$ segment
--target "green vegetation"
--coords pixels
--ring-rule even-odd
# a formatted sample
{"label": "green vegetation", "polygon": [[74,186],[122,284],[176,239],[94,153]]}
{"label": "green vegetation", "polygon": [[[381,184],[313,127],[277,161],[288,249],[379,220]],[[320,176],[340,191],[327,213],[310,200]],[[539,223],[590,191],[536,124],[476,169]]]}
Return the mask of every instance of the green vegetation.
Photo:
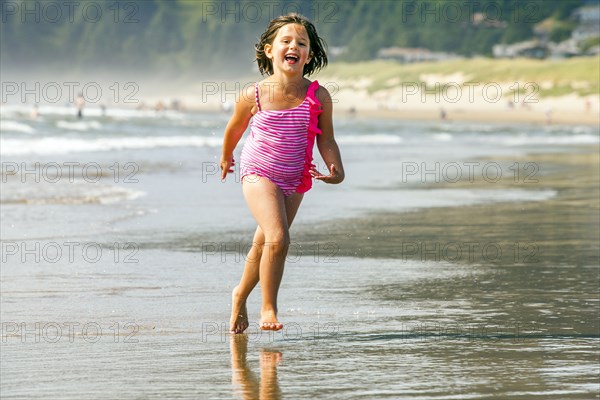
{"label": "green vegetation", "polygon": [[338,79],[342,81],[357,81],[361,79],[369,79],[370,83],[366,90],[371,93],[384,89],[396,87],[407,82],[425,84],[422,77],[427,74],[433,74],[441,76],[449,76],[457,74],[462,74],[467,82],[476,82],[485,83],[489,82],[508,83],[519,82],[522,94],[524,89],[523,85],[530,82],[539,85],[539,96],[557,96],[570,93],[582,95],[596,94],[600,92],[600,60],[597,56],[557,60],[509,59],[497,60],[481,58],[430,63],[402,64],[389,61],[379,61],[355,63],[333,63],[319,75],[319,79]]}
{"label": "green vegetation", "polygon": [[[61,2],[52,1],[2,0],[2,22],[0,26],[0,61],[2,69],[26,71],[42,71],[125,70],[170,76],[232,76],[252,71],[254,55],[253,46],[273,16],[292,11],[300,11],[315,22],[320,33],[331,47],[346,47],[347,51],[337,56],[336,61],[359,62],[374,59],[381,47],[421,47],[436,51],[452,52],[467,56],[490,55],[493,44],[514,42],[531,39],[534,26],[545,20],[552,21],[551,36],[560,39],[569,36],[574,24],[571,18],[574,9],[590,2],[585,0],[484,0],[472,1],[411,0],[284,0],[277,2],[258,2],[251,0],[208,1],[204,0],[140,0],[119,2],[80,0],[73,10],[73,21],[69,20],[69,8]],[[463,67],[475,73],[479,60]],[[376,72],[376,80],[384,79],[386,71]],[[101,18],[95,19],[96,7],[101,7]],[[493,72],[510,75],[510,68]],[[55,7],[60,7],[61,17],[55,18]],[[37,12],[23,14],[24,9],[33,10],[37,6]],[[408,67],[404,70],[410,76],[412,69]],[[14,9],[5,8],[10,3]]]}
{"label": "green vegetation", "polygon": [[567,39],[571,36],[572,31],[576,26],[574,22],[570,22],[556,21],[549,35],[549,39],[554,42],[560,42]]}
{"label": "green vegetation", "polygon": [[590,38],[584,41],[581,46],[582,47],[582,51],[586,52],[591,48],[595,46],[599,46],[600,44],[600,36],[597,37],[591,38]]}

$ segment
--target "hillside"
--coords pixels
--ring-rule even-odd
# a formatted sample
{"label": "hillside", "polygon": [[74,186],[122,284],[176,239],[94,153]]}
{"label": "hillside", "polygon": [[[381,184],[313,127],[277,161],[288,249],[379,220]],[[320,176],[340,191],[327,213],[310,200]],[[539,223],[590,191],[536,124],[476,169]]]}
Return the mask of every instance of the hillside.
{"label": "hillside", "polygon": [[136,71],[150,75],[156,73],[180,75],[233,76],[253,70],[253,45],[273,16],[292,11],[300,11],[315,22],[320,34],[329,43],[331,59],[335,61],[356,62],[374,59],[380,49],[388,47],[418,47],[466,56],[491,55],[494,44],[519,42],[531,38],[536,25],[544,22],[551,40],[560,40],[569,36],[575,25],[572,11],[591,1],[577,0],[480,0],[472,2],[450,2],[439,0],[409,0],[403,1],[363,0],[330,1],[300,0],[262,3],[248,0],[207,1],[199,0],[151,0],[124,2],[100,2],[85,0],[73,4],[46,0],[33,2],[0,0],[2,4],[2,23],[0,27],[0,65],[4,72],[68,71],[76,73],[89,70]]}

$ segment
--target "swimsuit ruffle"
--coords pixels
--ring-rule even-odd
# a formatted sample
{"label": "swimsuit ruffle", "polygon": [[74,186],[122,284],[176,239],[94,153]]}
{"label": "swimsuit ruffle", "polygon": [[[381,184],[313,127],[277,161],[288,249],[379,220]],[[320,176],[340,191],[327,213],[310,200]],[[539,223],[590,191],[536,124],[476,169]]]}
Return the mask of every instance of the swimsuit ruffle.
{"label": "swimsuit ruffle", "polygon": [[313,149],[316,135],[322,133],[321,129],[318,128],[319,116],[323,111],[322,106],[316,95],[316,91],[319,87],[319,83],[315,80],[310,85],[307,91],[307,98],[309,102],[310,112],[305,161],[305,166],[301,182],[295,192],[304,193],[311,189],[312,185],[312,177],[309,171],[316,166],[312,163],[313,159]]}

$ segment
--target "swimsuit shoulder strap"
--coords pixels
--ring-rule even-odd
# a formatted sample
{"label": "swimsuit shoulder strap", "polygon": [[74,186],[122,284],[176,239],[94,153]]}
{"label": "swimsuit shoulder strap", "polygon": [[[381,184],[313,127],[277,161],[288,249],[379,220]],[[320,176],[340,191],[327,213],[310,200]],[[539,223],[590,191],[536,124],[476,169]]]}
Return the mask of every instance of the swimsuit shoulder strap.
{"label": "swimsuit shoulder strap", "polygon": [[261,109],[259,99],[259,84],[257,81],[255,84],[255,98],[256,104],[258,108],[259,111],[261,111]]}
{"label": "swimsuit shoulder strap", "polygon": [[316,91],[318,90],[319,86],[317,79],[310,84],[308,88],[306,97],[313,100],[318,102],[318,101],[316,97]]}
{"label": "swimsuit shoulder strap", "polygon": [[308,87],[308,89],[306,92],[306,98],[310,100],[312,104],[313,103],[317,103],[321,106],[321,103],[319,103],[319,99],[317,99],[317,91],[319,88],[319,81],[314,80]]}

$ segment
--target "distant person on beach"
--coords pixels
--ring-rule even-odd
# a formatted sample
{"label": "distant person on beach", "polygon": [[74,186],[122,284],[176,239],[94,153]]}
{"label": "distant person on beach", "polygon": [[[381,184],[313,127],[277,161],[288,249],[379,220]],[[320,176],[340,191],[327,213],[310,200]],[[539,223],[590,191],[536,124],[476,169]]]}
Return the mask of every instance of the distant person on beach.
{"label": "distant person on beach", "polygon": [[552,118],[553,110],[552,108],[548,108],[545,113],[546,124],[550,125],[551,123],[552,125]]}
{"label": "distant person on beach", "polygon": [[83,109],[85,105],[85,100],[82,93],[79,93],[75,101],[75,105],[77,109],[77,116],[80,120],[83,116]]}
{"label": "distant person on beach", "polygon": [[39,105],[36,103],[30,113],[31,120],[32,119],[36,119],[40,116],[39,109]]}
{"label": "distant person on beach", "polygon": [[[280,330],[283,326],[277,319],[277,297],[290,240],[289,230],[304,195],[312,186],[312,178],[331,184],[338,184],[344,180],[344,170],[339,149],[334,137],[331,95],[316,80],[312,82],[305,78],[328,64],[323,40],[319,37],[313,24],[303,16],[293,13],[272,19],[255,48],[259,71],[267,78],[242,90],[236,101],[233,113],[225,130],[220,164],[222,181],[233,171],[234,161],[233,152],[250,122],[251,129],[246,139],[241,153],[240,170],[243,194],[250,210],[258,225],[239,285],[233,289],[230,328],[232,334],[242,333],[248,326],[246,300],[260,279],[262,295],[260,328],[264,330]],[[312,163],[312,151],[315,139],[320,153],[329,169],[328,175],[321,174]]]}
{"label": "distant person on beach", "polygon": [[165,105],[162,100],[159,100],[155,105],[154,109],[156,113],[161,113],[165,111]]}
{"label": "distant person on beach", "polygon": [[446,110],[442,107],[441,109],[440,107],[440,119],[442,120],[446,120],[447,116],[447,114]]}

